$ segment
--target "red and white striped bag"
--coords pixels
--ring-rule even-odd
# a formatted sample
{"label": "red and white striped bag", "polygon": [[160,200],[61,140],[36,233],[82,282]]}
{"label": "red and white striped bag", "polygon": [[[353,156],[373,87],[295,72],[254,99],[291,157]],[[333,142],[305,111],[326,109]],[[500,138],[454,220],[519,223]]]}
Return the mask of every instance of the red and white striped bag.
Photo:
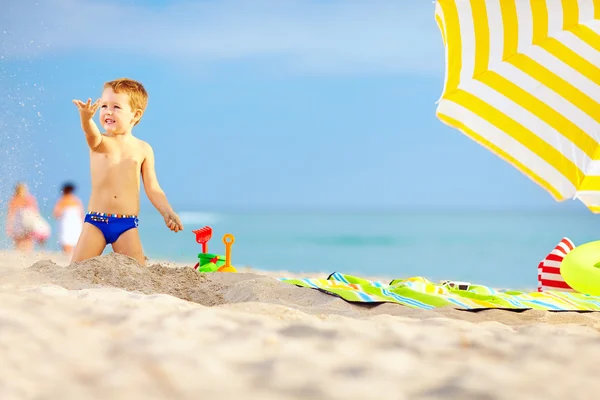
{"label": "red and white striped bag", "polygon": [[560,264],[564,258],[575,246],[571,240],[566,237],[564,237],[556,246],[538,265],[538,292],[549,290],[575,292],[565,281],[560,272]]}

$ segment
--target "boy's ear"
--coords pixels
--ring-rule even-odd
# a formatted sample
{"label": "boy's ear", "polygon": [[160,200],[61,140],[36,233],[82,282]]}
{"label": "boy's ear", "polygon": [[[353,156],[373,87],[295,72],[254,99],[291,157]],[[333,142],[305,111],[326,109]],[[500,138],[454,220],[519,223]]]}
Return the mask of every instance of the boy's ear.
{"label": "boy's ear", "polygon": [[133,118],[135,123],[139,122],[143,114],[143,111],[140,109],[136,109],[134,113],[134,114]]}

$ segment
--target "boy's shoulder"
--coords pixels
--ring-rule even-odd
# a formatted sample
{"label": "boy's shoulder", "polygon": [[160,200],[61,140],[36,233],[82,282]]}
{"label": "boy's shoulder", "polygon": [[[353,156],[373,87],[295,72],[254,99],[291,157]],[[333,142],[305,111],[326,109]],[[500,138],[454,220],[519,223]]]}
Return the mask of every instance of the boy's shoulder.
{"label": "boy's shoulder", "polygon": [[144,157],[147,157],[152,155],[153,153],[153,149],[151,145],[147,142],[143,140],[136,137],[134,137],[135,141],[135,146],[140,150]]}
{"label": "boy's shoulder", "polygon": [[137,138],[134,139],[136,139],[138,144],[140,147],[141,148],[147,151],[151,151],[152,150],[152,146],[147,142],[141,139]]}
{"label": "boy's shoulder", "polygon": [[147,142],[135,136],[131,135],[131,137],[127,139],[130,139],[126,141],[125,140],[126,146],[128,146],[138,148],[138,149],[146,151],[151,148],[150,144]]}

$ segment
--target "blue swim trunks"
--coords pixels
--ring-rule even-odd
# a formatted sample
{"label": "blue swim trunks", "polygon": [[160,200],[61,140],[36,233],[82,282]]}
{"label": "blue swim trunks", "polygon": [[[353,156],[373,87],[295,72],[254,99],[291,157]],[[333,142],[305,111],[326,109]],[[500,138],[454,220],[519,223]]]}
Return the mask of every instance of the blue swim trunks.
{"label": "blue swim trunks", "polygon": [[103,234],[107,245],[113,243],[125,232],[131,229],[138,227],[138,216],[132,215],[109,214],[90,211],[86,215],[84,221],[98,228]]}

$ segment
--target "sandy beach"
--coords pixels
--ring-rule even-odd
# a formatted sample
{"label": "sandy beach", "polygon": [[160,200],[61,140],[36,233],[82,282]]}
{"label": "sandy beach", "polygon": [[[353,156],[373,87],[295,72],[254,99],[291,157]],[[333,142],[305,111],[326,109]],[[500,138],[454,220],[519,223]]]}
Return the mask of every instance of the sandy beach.
{"label": "sandy beach", "polygon": [[370,307],[353,305],[331,295],[277,281],[274,274],[246,269],[240,273],[197,274],[193,269],[172,264],[141,267],[126,257],[110,254],[71,267],[64,256],[53,253],[19,254],[8,251],[0,253],[0,399],[199,399],[204,398],[239,399],[592,399],[600,386],[595,365],[600,356],[600,315],[593,313],[514,312],[495,310],[475,313],[455,310],[422,311],[391,304]]}

